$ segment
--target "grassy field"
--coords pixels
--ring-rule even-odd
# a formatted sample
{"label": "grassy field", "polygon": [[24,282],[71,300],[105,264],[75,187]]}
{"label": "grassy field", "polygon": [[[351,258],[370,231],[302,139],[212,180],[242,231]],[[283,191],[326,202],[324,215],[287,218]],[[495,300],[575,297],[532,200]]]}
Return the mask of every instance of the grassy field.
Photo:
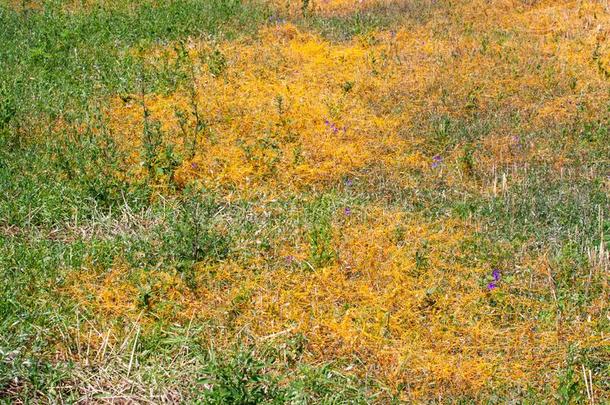
{"label": "grassy field", "polygon": [[24,0],[0,1],[0,402],[5,403],[176,403],[243,404],[446,403],[601,404],[610,402],[610,8],[608,0]]}

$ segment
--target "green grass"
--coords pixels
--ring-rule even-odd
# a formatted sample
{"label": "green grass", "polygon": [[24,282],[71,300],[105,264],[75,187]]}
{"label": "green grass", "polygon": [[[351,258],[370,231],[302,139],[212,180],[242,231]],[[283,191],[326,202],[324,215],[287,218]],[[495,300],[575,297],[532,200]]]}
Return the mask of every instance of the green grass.
{"label": "green grass", "polygon": [[[150,66],[135,54],[138,50],[199,37],[221,40],[254,34],[273,14],[266,7],[236,0],[174,0],[157,4],[145,2],[112,10],[102,7],[66,12],[59,1],[46,2],[42,10],[20,12],[0,4],[0,213],[0,400],[7,402],[69,402],[117,397],[126,399],[205,403],[389,403],[398,393],[373,380],[350,375],[345,364],[306,361],[306,337],[281,337],[262,344],[243,331],[243,344],[226,353],[215,348],[213,342],[199,337],[223,329],[213,322],[192,325],[167,322],[154,305],[156,290],[145,283],[138,287],[142,315],[153,325],[144,331],[130,318],[114,320],[117,332],[105,355],[75,339],[75,328],[100,319],[61,292],[68,274],[88,267],[103,276],[119,261],[124,261],[135,271],[160,270],[180,276],[193,291],[197,288],[196,265],[230,262],[246,264],[258,257],[270,270],[286,265],[280,250],[302,235],[309,245],[307,263],[291,266],[294,272],[310,272],[341,259],[332,242],[333,229],[348,206],[354,215],[373,203],[429,220],[458,219],[479,225],[479,231],[465,240],[456,261],[473,266],[483,263],[509,269],[527,258],[548,254],[554,288],[540,294],[537,299],[557,304],[554,314],[530,314],[499,299],[496,306],[505,310],[503,322],[518,314],[549,323],[581,319],[592,302],[606,297],[604,273],[592,271],[596,265],[587,248],[610,245],[610,199],[607,186],[610,124],[602,120],[520,135],[532,145],[546,145],[573,160],[571,169],[562,174],[544,161],[535,161],[526,169],[497,168],[512,179],[497,195],[481,194],[476,187],[493,183],[495,174],[476,168],[482,141],[498,123],[498,117],[475,115],[463,121],[443,116],[422,117],[421,130],[428,134],[429,143],[413,147],[426,154],[461,152],[458,161],[446,163],[473,170],[463,187],[450,187],[441,176],[433,178],[416,170],[407,174],[419,180],[417,187],[398,187],[372,168],[361,169],[349,187],[342,183],[271,201],[253,199],[228,203],[220,196],[196,185],[159,194],[150,180],[121,180],[112,173],[124,171],[126,158],[114,143],[100,108],[110,95],[147,91],[170,92],[190,79],[178,62]],[[436,6],[417,2],[326,18],[306,13],[295,21],[301,29],[315,31],[334,41],[342,41],[380,29],[391,29],[405,20],[413,24],[425,24]],[[581,382],[572,369],[584,365],[597,376],[609,375],[609,350],[576,347],[559,374],[561,389],[554,394],[533,386],[529,392],[500,390],[496,397],[454,399],[462,403],[553,400],[563,403],[585,402]],[[424,240],[414,257],[420,272],[430,266]],[[208,61],[211,72],[220,75],[227,62],[215,52]],[[151,164],[172,171],[170,158],[160,163],[154,160],[167,151],[151,151]],[[52,126],[60,118],[71,124],[83,124],[84,131]],[[610,323],[601,315],[596,331],[608,333]],[[67,348],[70,359],[55,357],[59,343]],[[533,277],[532,268],[524,268],[523,277]],[[400,244],[402,229],[397,225],[396,240]],[[125,375],[134,381],[125,389]],[[608,393],[608,382],[600,382]]]}
{"label": "green grass", "polygon": [[[2,337],[0,349],[11,360],[2,364],[2,387],[12,397],[33,398],[76,398],[77,394],[65,389],[75,374],[69,363],[52,361],[48,356],[52,343],[48,336],[59,333],[63,325],[72,325],[79,315],[83,321],[96,314],[78,314],[74,305],[55,293],[67,271],[90,265],[103,272],[119,259],[126,259],[133,269],[160,268],[174,269],[189,282],[194,282],[193,264],[204,261],[239,260],[258,255],[269,256],[291,235],[309,231],[311,247],[310,263],[316,268],[336,259],[328,238],[332,215],[347,205],[354,209],[376,200],[374,192],[359,180],[349,189],[342,184],[330,193],[311,198],[263,203],[253,201],[226,205],[204,190],[192,189],[180,195],[150,203],[147,184],[135,189],[129,184],[105,184],[109,178],[101,170],[114,160],[99,161],[101,150],[94,137],[71,138],[72,144],[59,147],[51,142],[20,142],[7,135],[4,139],[0,182],[4,195],[11,196],[0,203],[2,234],[0,238],[0,266],[2,270]],[[549,250],[554,256],[556,292],[565,318],[578,317],[591,300],[604,294],[601,277],[587,281],[590,263],[582,248],[600,244],[601,230],[608,234],[608,221],[598,216],[610,203],[598,179],[589,179],[584,175],[557,177],[550,168],[541,167],[530,171],[524,179],[496,197],[481,197],[469,192],[453,193],[447,189],[404,190],[390,198],[387,190],[379,191],[390,206],[398,206],[410,214],[468,218],[484,225],[481,232],[473,237],[471,246],[463,246],[463,259],[473,264],[487,262],[508,267],[521,257]],[[210,360],[207,353],[198,359],[202,381],[215,381],[213,391],[200,388],[187,395],[212,403],[223,403],[231,399],[243,403],[295,401],[303,404],[309,400],[333,403],[364,402],[370,392],[353,380],[346,387],[341,375],[328,368],[291,368],[278,372],[268,368],[268,359],[252,359],[248,351],[239,351],[232,357]],[[150,363],[149,373],[161,372],[163,355],[149,357],[146,347],[138,346],[137,354]],[[590,368],[603,373],[605,352],[581,353]],[[155,389],[183,384],[184,375],[178,374],[169,379],[156,382]],[[165,357],[176,356],[181,346],[161,346]],[[154,292],[142,287],[142,303],[154,299]],[[255,214],[255,207],[275,213],[265,218]],[[235,379],[236,370],[251,376],[246,380]],[[166,337],[142,336],[152,342]],[[129,353],[124,353],[122,362],[128,362]],[[230,223],[230,232],[221,231]],[[600,332],[609,326],[599,324]],[[544,299],[554,300],[550,292]],[[312,271],[306,265],[301,271]],[[280,264],[285,258],[275,257]],[[565,379],[577,378],[566,374]]]}
{"label": "green grass", "polygon": [[97,97],[118,93],[129,93],[137,90],[138,80],[142,78],[147,85],[157,89],[171,90],[178,80],[162,68],[145,66],[132,50],[181,39],[205,36],[229,38],[254,32],[257,25],[264,21],[269,12],[264,9],[251,6],[237,0],[212,0],[208,1],[174,0],[159,4],[143,1],[128,9],[109,10],[100,7],[68,13],[62,10],[60,1],[45,2],[42,11],[19,12],[5,6],[0,6],[0,41],[3,45],[0,51],[0,90],[3,122],[13,115],[22,117],[28,113],[35,112],[55,115],[78,111]]}
{"label": "green grass", "polygon": [[344,41],[359,36],[365,36],[375,31],[395,29],[401,24],[422,24],[429,20],[433,12],[440,6],[437,2],[422,0],[403,2],[390,2],[386,4],[380,4],[343,15],[333,15],[327,16],[311,13],[311,4],[303,10],[302,15],[297,19],[297,23],[305,29],[314,31],[333,41]]}
{"label": "green grass", "polygon": [[[0,238],[0,264],[3,289],[0,312],[0,398],[32,400],[75,400],[79,394],[64,387],[75,373],[69,363],[58,362],[48,355],[57,337],[79,317],[74,305],[56,296],[65,270],[90,265],[103,269],[109,267],[118,256],[147,246],[143,238],[97,236],[94,229],[105,220],[115,225],[121,205],[137,211],[149,208],[150,191],[146,185],[134,186],[115,180],[110,171],[119,170],[123,158],[107,137],[94,136],[91,132],[77,133],[38,132],[40,120],[49,121],[58,116],[92,125],[100,125],[94,106],[109,94],[134,92],[140,78],[150,87],[170,91],[182,78],[162,68],[146,66],[131,50],[191,37],[208,36],[228,38],[249,33],[240,27],[248,26],[252,33],[257,24],[264,20],[267,12],[232,0],[172,1],[156,6],[145,1],[130,9],[114,10],[96,8],[68,13],[61,9],[62,2],[46,2],[41,11],[18,12],[4,5],[0,6],[0,99]],[[228,243],[202,226],[204,220],[191,220],[189,208],[170,225],[171,233],[160,232],[158,236],[165,245],[163,252],[139,264],[143,265],[160,256],[176,262],[190,261],[209,255],[227,255]],[[210,237],[209,242],[193,246],[194,237],[199,231]],[[174,251],[175,243],[182,247]]]}

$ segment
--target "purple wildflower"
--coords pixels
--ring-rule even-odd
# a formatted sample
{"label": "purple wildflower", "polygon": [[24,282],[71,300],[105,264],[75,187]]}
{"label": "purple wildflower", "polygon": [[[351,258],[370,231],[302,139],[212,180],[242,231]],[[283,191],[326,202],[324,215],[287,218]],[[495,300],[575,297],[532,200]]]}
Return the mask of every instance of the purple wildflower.
{"label": "purple wildflower", "polygon": [[496,288],[497,287],[496,283],[492,282],[490,282],[487,286],[488,290],[492,290]]}
{"label": "purple wildflower", "polygon": [[349,216],[350,214],[351,216],[351,209],[348,207],[347,206],[344,210],[345,215]]}
{"label": "purple wildflower", "polygon": [[347,178],[345,181],[345,186],[350,187],[353,185],[353,182],[351,178]]}
{"label": "purple wildflower", "polygon": [[432,164],[431,165],[432,168],[437,168],[442,163],[443,159],[440,155],[435,155],[432,160],[433,160]]}
{"label": "purple wildflower", "polygon": [[327,119],[324,120],[326,126],[329,127],[333,134],[337,134],[339,130],[339,129],[335,124],[331,122]]}
{"label": "purple wildflower", "polygon": [[283,19],[278,16],[273,15],[269,17],[268,20],[271,23],[282,24],[284,23],[284,19]]}
{"label": "purple wildflower", "polygon": [[492,276],[495,282],[498,282],[500,280],[501,274],[499,269],[493,269],[492,274]]}
{"label": "purple wildflower", "polygon": [[198,167],[198,164],[193,162],[192,164],[191,162],[191,168],[194,170],[198,169],[199,165]]}

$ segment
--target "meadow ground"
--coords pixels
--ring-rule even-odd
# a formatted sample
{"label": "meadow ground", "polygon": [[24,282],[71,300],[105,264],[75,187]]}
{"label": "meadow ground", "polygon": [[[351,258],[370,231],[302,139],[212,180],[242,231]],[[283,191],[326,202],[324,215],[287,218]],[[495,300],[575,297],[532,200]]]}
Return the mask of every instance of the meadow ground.
{"label": "meadow ground", "polygon": [[0,401],[8,403],[71,402],[321,403],[606,403],[610,402],[610,6],[606,0],[555,1],[545,0],[105,0],[1,1],[0,8]]}

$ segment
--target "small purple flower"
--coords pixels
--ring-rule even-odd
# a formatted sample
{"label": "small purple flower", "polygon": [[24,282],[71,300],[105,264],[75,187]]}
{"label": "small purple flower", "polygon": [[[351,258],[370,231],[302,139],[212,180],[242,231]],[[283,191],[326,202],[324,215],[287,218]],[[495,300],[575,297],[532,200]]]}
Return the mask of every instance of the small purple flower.
{"label": "small purple flower", "polygon": [[501,274],[499,269],[493,269],[492,274],[492,276],[495,282],[498,282],[500,280]]}
{"label": "small purple flower", "polygon": [[516,147],[521,148],[523,145],[520,137],[516,135],[515,135],[511,137],[512,142]]}
{"label": "small purple flower", "polygon": [[347,178],[345,181],[345,186],[350,187],[353,185],[353,182],[351,178]]}
{"label": "small purple flower", "polygon": [[347,216],[351,215],[351,209],[348,207],[347,206],[344,210],[344,214]]}
{"label": "small purple flower", "polygon": [[198,169],[199,165],[198,167],[198,164],[193,162],[192,164],[191,162],[191,168],[194,170]]}
{"label": "small purple flower", "polygon": [[324,120],[326,126],[329,127],[333,134],[337,134],[339,130],[339,129],[335,124],[331,122],[327,119]]}
{"label": "small purple flower", "polygon": [[492,290],[496,288],[497,287],[496,283],[492,282],[490,282],[487,286],[488,290]]}
{"label": "small purple flower", "polygon": [[284,19],[283,19],[278,16],[272,15],[273,16],[269,16],[268,21],[271,23],[282,24],[284,21]]}
{"label": "small purple flower", "polygon": [[432,168],[436,168],[442,164],[443,158],[439,155],[435,155],[432,160],[433,160],[432,164],[431,165]]}

